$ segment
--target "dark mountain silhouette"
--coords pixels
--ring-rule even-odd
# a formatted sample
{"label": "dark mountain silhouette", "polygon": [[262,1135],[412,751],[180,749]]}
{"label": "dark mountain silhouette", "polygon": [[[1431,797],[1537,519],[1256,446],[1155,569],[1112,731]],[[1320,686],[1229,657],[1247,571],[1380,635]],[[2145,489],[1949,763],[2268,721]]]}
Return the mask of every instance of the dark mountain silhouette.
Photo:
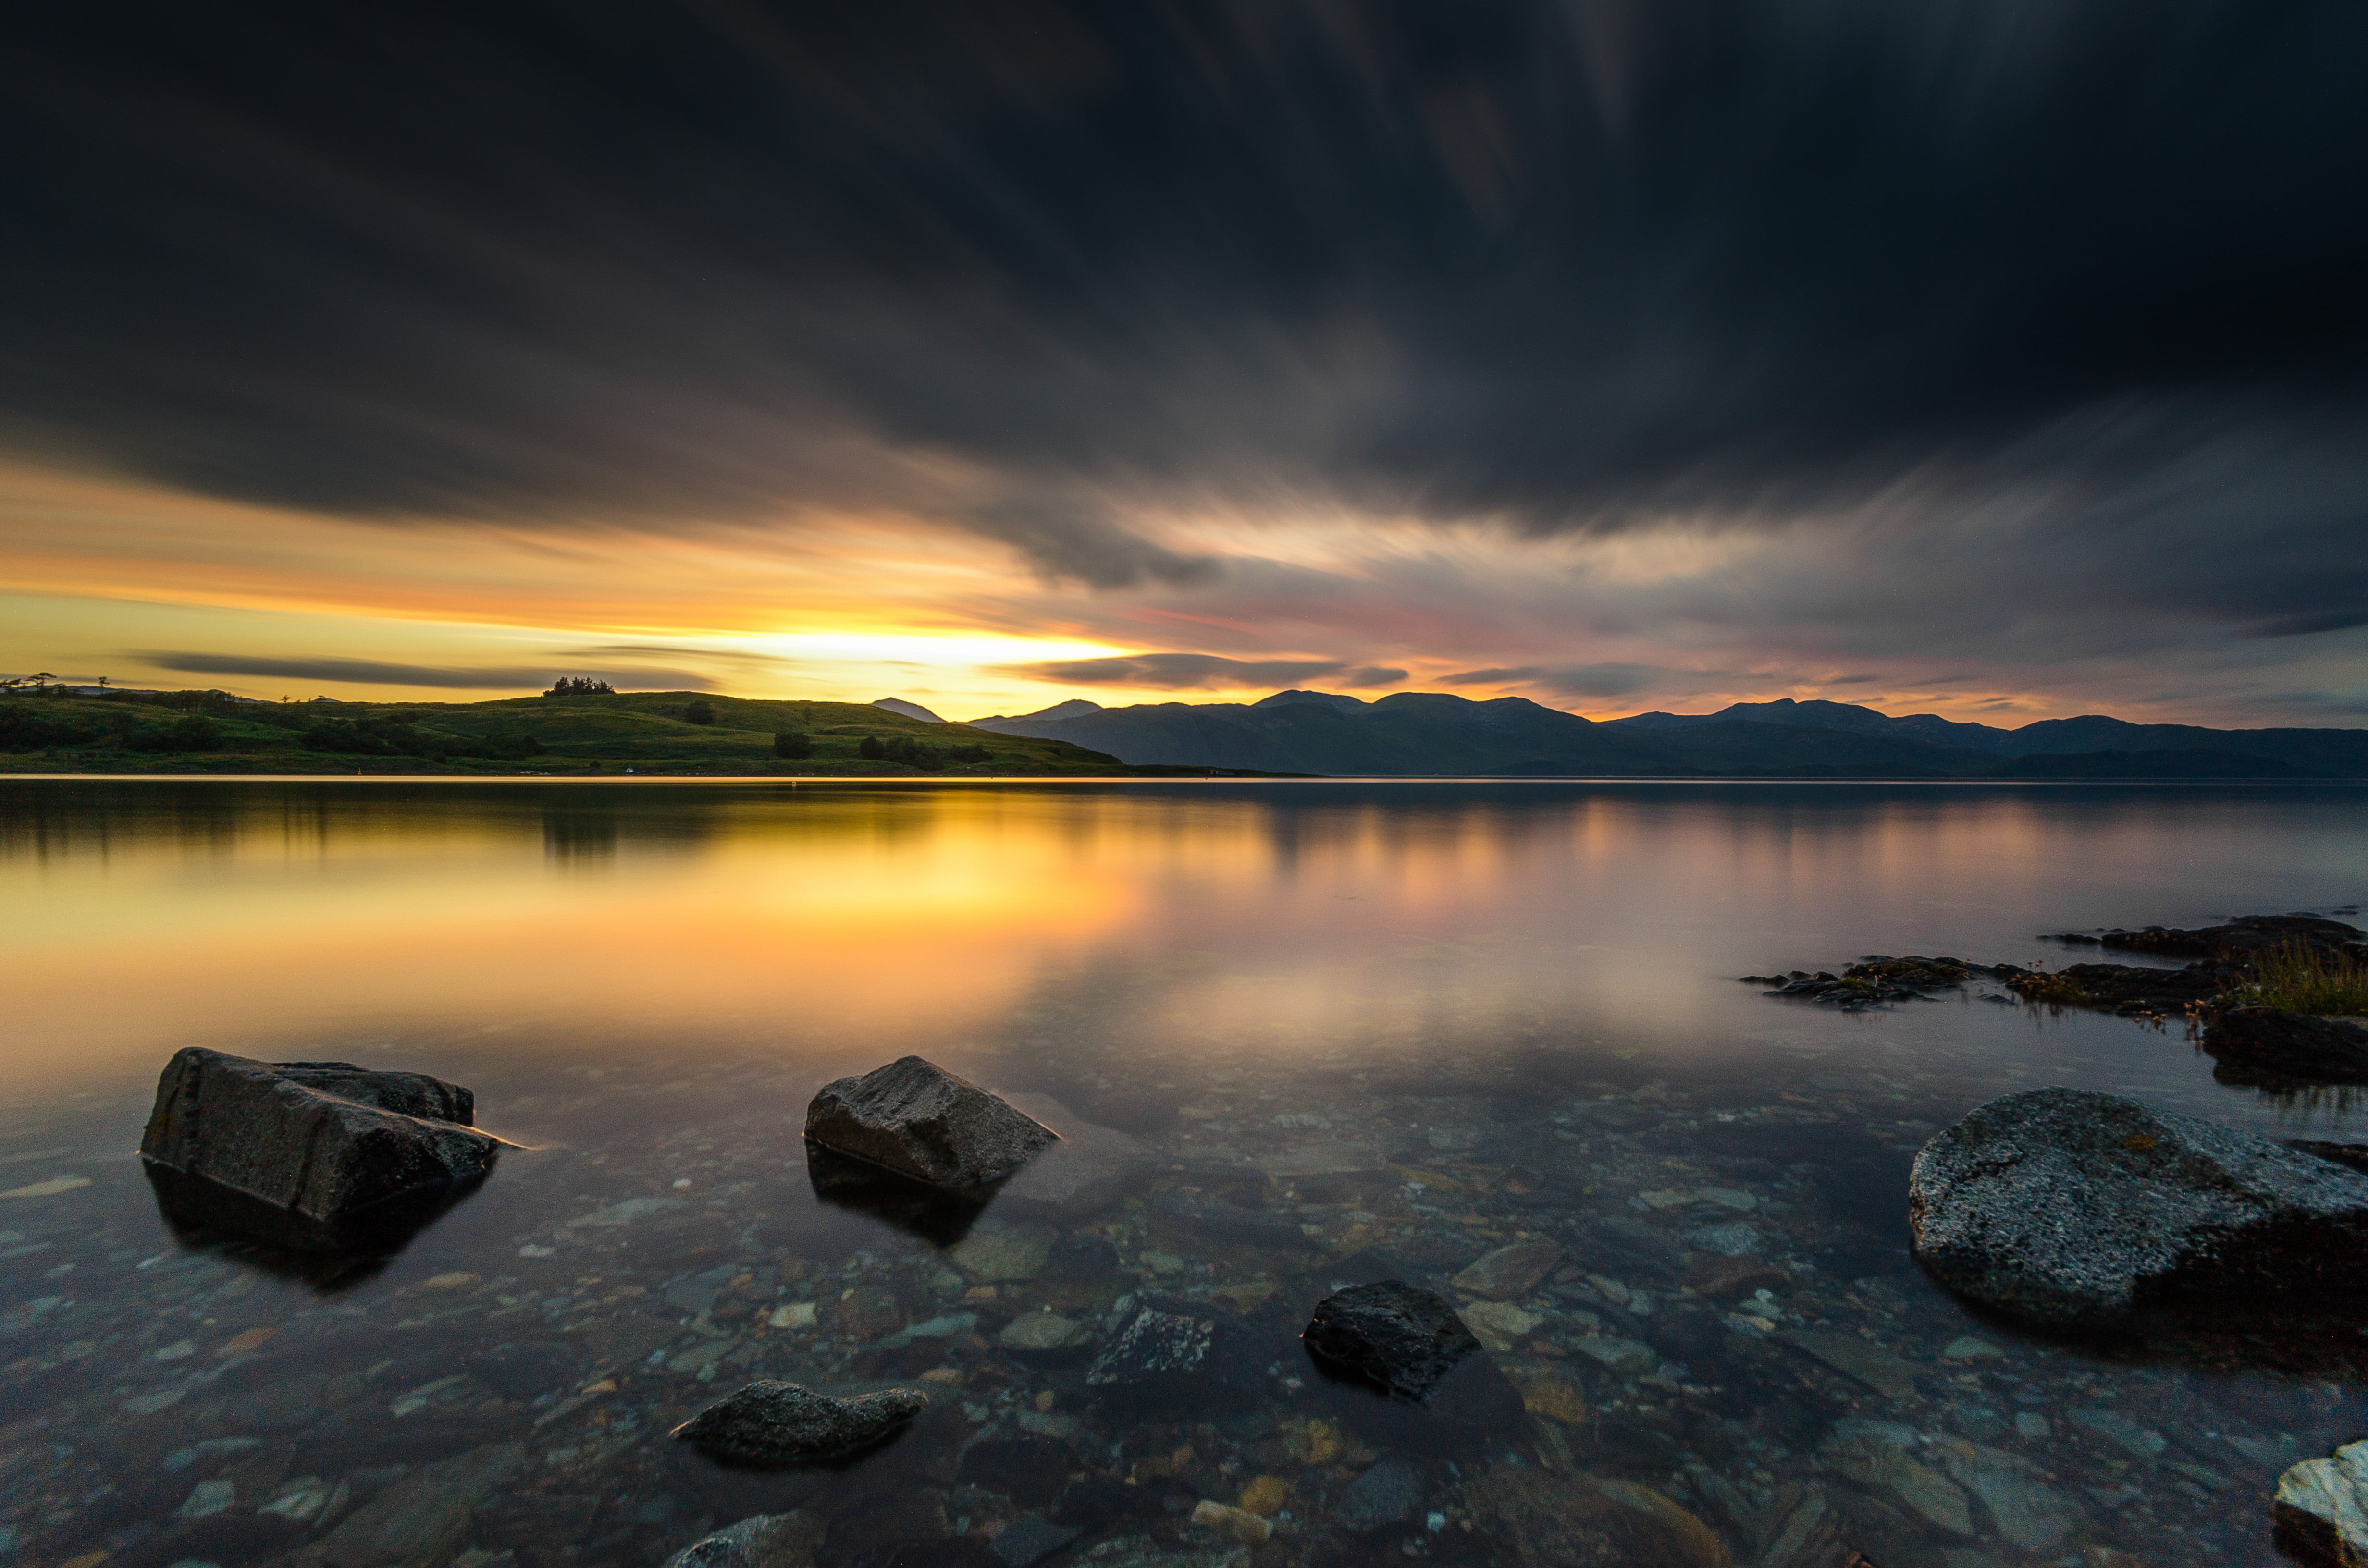
{"label": "dark mountain silhouette", "polygon": [[2186,725],[2136,724],[2100,715],[2037,722],[2010,730],[1921,715],[1895,718],[1861,706],[1826,701],[1738,704],[1704,716],[1652,712],[1600,723],[1515,697],[1476,701],[1448,694],[1402,693],[1370,702],[1349,696],[1292,689],[1250,704],[1168,702],[1108,709],[1076,699],[1029,716],[979,720],[974,727],[1085,745],[1134,764],[1174,763],[1300,773],[1419,775],[2123,778],[2368,777],[2368,731],[2330,729],[2215,730]]}

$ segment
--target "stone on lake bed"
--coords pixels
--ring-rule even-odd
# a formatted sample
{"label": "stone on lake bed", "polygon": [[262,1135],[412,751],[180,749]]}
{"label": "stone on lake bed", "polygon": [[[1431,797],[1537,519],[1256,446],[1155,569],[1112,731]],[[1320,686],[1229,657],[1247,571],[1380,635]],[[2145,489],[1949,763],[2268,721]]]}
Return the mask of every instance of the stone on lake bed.
{"label": "stone on lake bed", "polygon": [[2331,1458],[2305,1460],[2291,1467],[2281,1477],[2272,1506],[2277,1544],[2304,1562],[2329,1568],[2360,1568],[2368,1563],[2368,1440],[2340,1448]]}
{"label": "stone on lake bed", "polygon": [[750,1383],[674,1429],[671,1435],[716,1458],[754,1464],[796,1464],[825,1460],[857,1452],[891,1436],[928,1407],[928,1395],[918,1389],[900,1388],[848,1398],[828,1395],[792,1383],[767,1380]]}
{"label": "stone on lake bed", "polygon": [[474,1097],[465,1089],[420,1074],[372,1072],[345,1063],[270,1063],[190,1046],[176,1053],[162,1074],[140,1153],[163,1190],[203,1222],[250,1230],[279,1244],[331,1248],[346,1244],[345,1230],[419,1199],[461,1188],[484,1177],[493,1166],[500,1141],[470,1127]]}
{"label": "stone on lake bed", "polygon": [[1948,1288],[1989,1308],[2044,1325],[2098,1327],[2124,1322],[2146,1308],[2200,1299],[2259,1301],[2283,1293],[2305,1297],[2368,1286],[2368,1176],[2262,1137],[2105,1094],[2053,1087],[1993,1099],[1933,1138],[1917,1156],[1910,1177],[1910,1219],[1918,1259]]}
{"label": "stone on lake bed", "polygon": [[1500,1301],[1515,1299],[1528,1294],[1564,1259],[1563,1248],[1552,1242],[1526,1242],[1497,1248],[1483,1256],[1454,1277],[1451,1283],[1455,1289]]}
{"label": "stone on lake bed", "polygon": [[1901,1358],[1860,1336],[1839,1331],[1794,1328],[1778,1335],[1832,1368],[1894,1400],[1904,1398],[1915,1392],[1918,1369]]}
{"label": "stone on lake bed", "polygon": [[1049,1225],[1023,1224],[975,1229],[948,1254],[949,1259],[971,1279],[986,1283],[1022,1281],[1037,1278],[1042,1272],[1058,1235]]}
{"label": "stone on lake bed", "polygon": [[1053,1131],[986,1091],[916,1056],[906,1056],[861,1076],[840,1079],[825,1086],[809,1105],[804,1137],[827,1150],[938,1187],[966,1190],[991,1186],[1014,1175],[1035,1153],[1057,1140]]}
{"label": "stone on lake bed", "polygon": [[1243,1509],[1203,1498],[1192,1510],[1189,1522],[1249,1545],[1264,1544],[1272,1536],[1272,1526],[1267,1518]]}
{"label": "stone on lake bed", "polygon": [[1660,1358],[1651,1346],[1636,1340],[1609,1335],[1581,1337],[1572,1342],[1572,1347],[1600,1362],[1613,1372],[1627,1376],[1639,1376],[1651,1372],[1659,1365]]}
{"label": "stone on lake bed", "polygon": [[1017,1316],[998,1334],[997,1342],[1006,1348],[1030,1351],[1047,1351],[1072,1347],[1088,1342],[1091,1333],[1076,1322],[1049,1312],[1039,1312]]}
{"label": "stone on lake bed", "polygon": [[706,1536],[666,1559],[664,1568],[809,1568],[824,1532],[820,1524],[795,1511],[782,1514],[753,1516]]}
{"label": "stone on lake bed", "polygon": [[1513,1342],[1526,1335],[1546,1320],[1540,1314],[1531,1312],[1515,1304],[1503,1301],[1478,1301],[1461,1310],[1458,1315],[1485,1348],[1491,1351],[1510,1350]]}
{"label": "stone on lake bed", "polygon": [[1481,1343],[1450,1303],[1434,1293],[1395,1279],[1339,1290],[1318,1303],[1303,1338],[1312,1352],[1361,1376],[1398,1396],[1417,1403],[1427,1398],[1465,1358],[1482,1350]]}

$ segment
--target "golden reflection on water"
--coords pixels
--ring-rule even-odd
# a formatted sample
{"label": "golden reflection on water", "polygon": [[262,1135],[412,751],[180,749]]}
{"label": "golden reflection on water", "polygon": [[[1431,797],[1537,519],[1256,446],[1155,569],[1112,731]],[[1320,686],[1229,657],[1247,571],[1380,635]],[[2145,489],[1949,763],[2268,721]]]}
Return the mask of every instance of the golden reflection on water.
{"label": "golden reflection on water", "polygon": [[[0,822],[0,919],[12,996],[0,1028],[0,1087],[16,1096],[139,1075],[184,1043],[270,1055],[414,1034],[529,1038],[542,1051],[696,1050],[723,1040],[801,1055],[921,1048],[959,1058],[962,1040],[991,1031],[1022,1042],[1043,1019],[1093,1015],[1119,1047],[1158,1052],[1213,1044],[1298,1051],[1553,1039],[1673,1054],[1714,1051],[1764,1004],[1723,978],[1747,970],[1846,959],[1869,947],[2025,960],[2042,918],[2078,926],[2216,912],[2229,861],[2260,855],[2260,830],[2166,796],[2132,801],[2043,792],[1533,786],[1019,788],[337,784],[11,785]],[[2337,879],[2361,869],[2357,844],[2324,866]]]}

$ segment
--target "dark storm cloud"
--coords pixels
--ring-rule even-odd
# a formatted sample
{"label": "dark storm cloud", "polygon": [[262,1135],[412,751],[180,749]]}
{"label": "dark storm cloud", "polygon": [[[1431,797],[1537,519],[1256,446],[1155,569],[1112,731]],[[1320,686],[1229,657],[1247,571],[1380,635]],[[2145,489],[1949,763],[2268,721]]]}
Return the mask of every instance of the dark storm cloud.
{"label": "dark storm cloud", "polygon": [[1406,669],[1353,666],[1332,660],[1281,660],[1247,661],[1196,653],[1148,653],[1074,661],[1058,661],[1008,667],[1007,673],[1059,684],[1119,686],[1163,689],[1239,688],[1269,686],[1288,687],[1305,680],[1329,678],[1337,684],[1361,688],[1395,684],[1406,678]]}
{"label": "dark storm cloud", "polygon": [[[1101,586],[1210,584],[1213,570],[1117,520],[1165,498],[1306,493],[1441,522],[1484,517],[1538,532],[1641,526],[1673,511],[1772,525],[1870,501],[1908,478],[1965,516],[2036,490],[2066,519],[2050,571],[2205,623],[2316,628],[2361,597],[2355,543],[2367,522],[2368,118],[2357,112],[2368,11],[2350,0],[1874,4],[1870,0],[1573,0],[1562,5],[1018,4],[621,7],[473,0],[450,6],[17,6],[0,28],[12,242],[0,252],[0,422],[17,445],[223,494],[356,515],[683,526],[840,505],[907,509],[1008,542],[1049,574]],[[2148,555],[2166,472],[2213,442],[2248,448],[2199,554]],[[1979,555],[1979,526],[1934,550]]]}
{"label": "dark storm cloud", "polygon": [[[466,669],[337,658],[290,659],[163,652],[139,654],[158,668],[183,673],[282,677],[294,680],[474,690],[510,689],[545,686],[561,674],[583,674],[584,670],[527,667]],[[716,683],[708,677],[683,671],[644,668],[590,671],[617,684],[656,689],[713,689]]]}

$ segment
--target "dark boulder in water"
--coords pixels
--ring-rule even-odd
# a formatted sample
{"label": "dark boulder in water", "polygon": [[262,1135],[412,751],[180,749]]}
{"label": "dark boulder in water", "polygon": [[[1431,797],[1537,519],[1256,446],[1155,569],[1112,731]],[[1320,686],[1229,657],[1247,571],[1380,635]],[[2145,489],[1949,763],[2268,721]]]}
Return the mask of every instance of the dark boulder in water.
{"label": "dark boulder in water", "polygon": [[750,1383],[674,1429],[671,1435],[716,1458],[754,1465],[788,1465],[825,1461],[864,1450],[894,1434],[928,1407],[928,1395],[917,1389],[899,1388],[848,1398],[832,1396],[792,1383],[767,1380]]}
{"label": "dark boulder in water", "polygon": [[1054,1142],[1057,1134],[996,1096],[917,1056],[907,1056],[868,1074],[830,1083],[810,1102],[804,1137],[824,1148],[935,1186],[961,1189],[985,1187],[1011,1176],[1039,1150]]}
{"label": "dark boulder in water", "polygon": [[268,1063],[194,1047],[176,1052],[160,1078],[155,1103],[140,1153],[169,1210],[178,1221],[245,1233],[278,1245],[321,1249],[372,1244],[405,1229],[484,1177],[494,1165],[500,1141],[465,1125],[474,1109],[470,1091],[421,1074],[375,1073],[346,1063]]}
{"label": "dark boulder in water", "polygon": [[1338,1291],[1317,1304],[1304,1336],[1309,1348],[1323,1358],[1363,1377],[1401,1398],[1419,1403],[1463,1361],[1482,1349],[1479,1342],[1445,1298],[1399,1280],[1385,1280]]}
{"label": "dark boulder in water", "polygon": [[2263,1078],[2325,1084],[2368,1084],[2368,1020],[2290,1012],[2268,1007],[2239,1007],[2224,1010],[2205,1029],[2202,1041],[2204,1051],[2221,1063]]}
{"label": "dark boulder in water", "polygon": [[2368,1177],[2269,1139],[2101,1093],[2052,1087],[2004,1096],[1983,1105],[1928,1142],[1912,1165],[1909,1199],[1916,1256],[1943,1285],[1972,1301],[2023,1321],[2063,1327],[2112,1327],[2149,1309],[2202,1301],[2255,1308],[2368,1288]]}
{"label": "dark boulder in water", "polygon": [[1362,1382],[1398,1403],[1415,1405],[1443,1419],[1475,1425],[1523,1421],[1521,1398],[1449,1301],[1432,1292],[1394,1278],[1338,1290],[1317,1303],[1302,1339],[1319,1365],[1338,1376]]}

